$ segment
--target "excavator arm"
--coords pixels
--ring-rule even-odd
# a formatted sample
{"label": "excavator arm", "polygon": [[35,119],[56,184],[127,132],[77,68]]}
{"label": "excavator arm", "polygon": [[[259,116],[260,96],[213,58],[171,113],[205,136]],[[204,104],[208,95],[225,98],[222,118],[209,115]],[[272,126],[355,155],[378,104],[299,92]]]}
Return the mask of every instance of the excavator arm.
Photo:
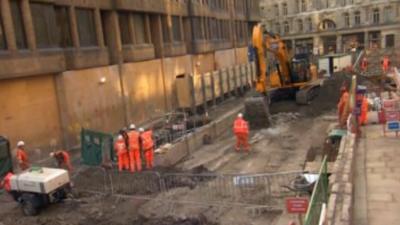
{"label": "excavator arm", "polygon": [[[262,25],[259,24],[253,28],[252,45],[256,49],[257,57],[256,61],[258,70],[257,71],[258,78],[256,86],[256,90],[261,93],[267,92],[268,87],[275,88],[279,88],[285,85],[293,82],[293,78],[291,76],[290,58],[289,57],[286,46],[282,39],[277,35],[270,33],[264,29]],[[267,52],[271,53],[271,61],[273,62],[274,68],[270,74],[267,74]]]}

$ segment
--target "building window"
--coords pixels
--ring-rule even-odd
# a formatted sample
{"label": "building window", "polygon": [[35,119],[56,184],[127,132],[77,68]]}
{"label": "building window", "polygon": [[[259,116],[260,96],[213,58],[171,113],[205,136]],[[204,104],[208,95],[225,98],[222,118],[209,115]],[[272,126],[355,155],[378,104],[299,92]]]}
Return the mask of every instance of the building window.
{"label": "building window", "polygon": [[303,22],[300,18],[298,21],[297,19],[298,31],[299,32],[303,32]]}
{"label": "building window", "polygon": [[281,32],[280,28],[280,24],[279,23],[275,23],[275,32],[278,34],[282,33]]}
{"label": "building window", "polygon": [[344,13],[343,17],[344,19],[344,26],[346,27],[350,27],[350,18],[349,13]]}
{"label": "building window", "polygon": [[171,25],[171,21],[169,21],[169,17],[167,16],[163,16],[162,19],[162,29],[163,39],[164,43],[169,43],[171,42],[170,31]]}
{"label": "building window", "polygon": [[393,48],[395,43],[395,35],[393,34],[389,34],[391,35],[386,35],[385,38],[386,48]]}
{"label": "building window", "polygon": [[150,43],[150,38],[149,40],[150,35],[147,31],[146,26],[147,26],[146,19],[144,14],[135,13],[134,15],[133,13],[134,28],[135,40],[135,44],[141,44]]}
{"label": "building window", "polygon": [[90,9],[77,8],[76,10],[76,14],[78,27],[79,39],[81,47],[97,46],[98,44],[97,42],[96,31],[94,14],[94,10]]}
{"label": "building window", "polygon": [[307,11],[307,9],[306,0],[301,0],[301,11],[303,12]]}
{"label": "building window", "polygon": [[182,41],[182,37],[181,22],[181,17],[177,16],[172,16],[172,24],[173,40],[176,42],[180,42]]}
{"label": "building window", "polygon": [[361,18],[359,10],[358,12],[357,10],[354,14],[354,24],[356,25],[360,25],[361,23]]}
{"label": "building window", "polygon": [[283,15],[285,16],[288,15],[288,7],[287,3],[283,3],[282,6]]}
{"label": "building window", "polygon": [[72,47],[73,43],[72,42],[72,38],[70,28],[69,16],[67,7],[57,7],[59,6],[55,7],[56,22],[56,26],[58,30],[59,37],[58,38],[58,46],[64,48],[68,47]]}
{"label": "building window", "polygon": [[54,9],[52,5],[33,2],[30,5],[35,34],[37,47],[40,48],[49,48],[54,47],[58,44],[55,37],[57,29],[55,24],[56,18]]}
{"label": "building window", "polygon": [[286,20],[284,23],[284,32],[285,34],[289,33],[289,24]]}
{"label": "building window", "polygon": [[393,14],[393,12],[392,7],[385,7],[384,10],[384,19],[385,23],[389,23],[392,22]]}
{"label": "building window", "polygon": [[336,28],[336,24],[331,20],[327,19],[323,21],[322,21],[320,29],[323,30],[332,30]]}
{"label": "building window", "polygon": [[22,16],[20,1],[16,0],[12,0],[11,2],[10,0],[11,14],[12,12],[13,25],[16,38],[16,41],[18,49],[27,49],[26,38],[24,27]]}
{"label": "building window", "polygon": [[7,49],[6,39],[5,36],[3,24],[2,22],[2,18],[0,16],[0,50],[4,50]]}
{"label": "building window", "polygon": [[312,20],[311,18],[307,18],[307,30],[309,31],[313,31],[313,27]]}
{"label": "building window", "polygon": [[194,31],[194,39],[197,40],[204,40],[205,38],[204,32],[203,21],[201,17],[196,17],[192,18],[193,27],[197,28],[198,29],[193,29]]}
{"label": "building window", "polygon": [[274,5],[275,16],[279,16],[279,7],[276,3],[276,5]]}
{"label": "building window", "polygon": [[374,9],[373,12],[373,23],[375,24],[379,24],[380,20],[380,16],[379,9]]}
{"label": "building window", "polygon": [[120,27],[121,41],[123,45],[128,45],[133,43],[133,42],[130,30],[130,14],[127,12],[119,12],[118,15],[119,25]]}

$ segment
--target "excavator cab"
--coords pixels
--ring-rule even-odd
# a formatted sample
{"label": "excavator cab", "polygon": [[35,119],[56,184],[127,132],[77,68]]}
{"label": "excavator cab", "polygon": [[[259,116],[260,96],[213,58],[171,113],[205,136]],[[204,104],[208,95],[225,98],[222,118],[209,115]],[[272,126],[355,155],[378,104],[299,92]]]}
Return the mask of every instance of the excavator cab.
{"label": "excavator cab", "polygon": [[292,69],[291,74],[293,83],[307,82],[310,81],[311,77],[310,76],[310,64],[307,56],[306,55],[302,55],[300,56],[296,55],[292,60]]}

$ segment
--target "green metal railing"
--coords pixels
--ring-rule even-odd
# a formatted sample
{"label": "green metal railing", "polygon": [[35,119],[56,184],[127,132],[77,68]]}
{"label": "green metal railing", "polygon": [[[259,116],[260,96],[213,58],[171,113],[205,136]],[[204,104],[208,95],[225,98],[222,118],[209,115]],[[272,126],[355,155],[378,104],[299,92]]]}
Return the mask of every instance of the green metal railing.
{"label": "green metal railing", "polygon": [[329,187],[328,174],[327,157],[324,157],[321,168],[319,174],[319,178],[316,183],[312,194],[309,206],[307,213],[305,217],[305,221],[304,225],[318,225],[321,214],[323,203],[327,204],[329,196]]}

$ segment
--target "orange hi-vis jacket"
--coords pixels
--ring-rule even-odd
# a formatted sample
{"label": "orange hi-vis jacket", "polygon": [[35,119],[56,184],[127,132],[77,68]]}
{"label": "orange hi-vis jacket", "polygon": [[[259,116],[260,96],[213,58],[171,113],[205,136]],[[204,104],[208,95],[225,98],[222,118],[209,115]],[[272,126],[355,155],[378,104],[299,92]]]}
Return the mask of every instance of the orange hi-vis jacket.
{"label": "orange hi-vis jacket", "polygon": [[147,150],[153,148],[154,144],[152,137],[152,132],[150,129],[149,131],[143,132],[141,135],[142,140],[143,150]]}
{"label": "orange hi-vis jacket", "polygon": [[140,136],[139,132],[138,132],[134,130],[129,132],[128,131],[129,142],[129,146],[130,150],[138,150],[140,149],[139,140],[139,136]]}
{"label": "orange hi-vis jacket", "polygon": [[14,174],[10,172],[8,172],[1,183],[0,187],[5,189],[8,192],[12,191],[11,190],[11,178]]}
{"label": "orange hi-vis jacket", "polygon": [[124,140],[117,140],[117,141],[114,146],[114,147],[116,151],[117,155],[121,155],[127,153],[126,145]]}
{"label": "orange hi-vis jacket", "polygon": [[18,148],[16,154],[16,158],[18,159],[19,163],[21,162],[27,164],[28,162],[28,156],[25,150]]}
{"label": "orange hi-vis jacket", "polygon": [[249,133],[249,129],[248,124],[243,118],[238,118],[234,121],[234,125],[233,129],[235,134],[247,134]]}

